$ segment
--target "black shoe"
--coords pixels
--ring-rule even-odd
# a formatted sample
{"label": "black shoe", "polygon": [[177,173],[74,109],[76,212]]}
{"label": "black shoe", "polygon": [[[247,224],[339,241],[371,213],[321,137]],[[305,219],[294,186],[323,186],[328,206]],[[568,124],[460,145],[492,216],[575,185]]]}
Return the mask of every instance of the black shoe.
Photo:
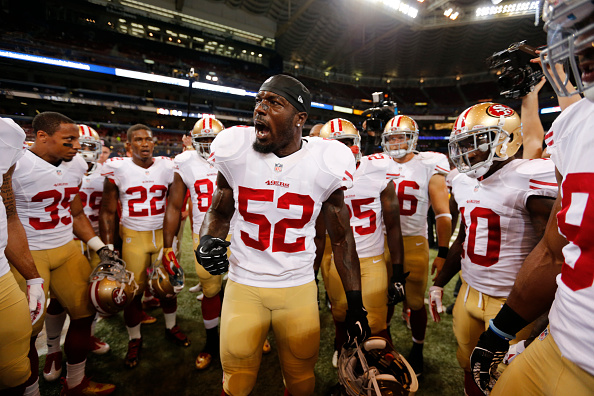
{"label": "black shoe", "polygon": [[[417,377],[417,378],[422,376],[424,368],[424,362],[423,355],[422,344],[413,344],[413,348],[412,348],[407,360],[413,369]],[[421,345],[421,348],[418,348],[417,345]]]}
{"label": "black shoe", "polygon": [[446,307],[446,313],[451,315],[453,312],[453,310],[455,303],[452,303],[452,304]]}

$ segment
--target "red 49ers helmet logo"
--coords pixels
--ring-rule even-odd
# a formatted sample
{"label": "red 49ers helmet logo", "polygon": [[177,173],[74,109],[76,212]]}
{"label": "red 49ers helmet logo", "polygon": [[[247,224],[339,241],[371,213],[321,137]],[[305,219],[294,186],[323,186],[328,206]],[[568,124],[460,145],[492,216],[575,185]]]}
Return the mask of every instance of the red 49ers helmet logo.
{"label": "red 49ers helmet logo", "polygon": [[505,117],[509,117],[513,115],[515,111],[511,108],[505,105],[499,104],[495,104],[493,105],[492,105],[487,108],[487,112],[490,116],[497,117],[503,116]]}
{"label": "red 49ers helmet logo", "polygon": [[121,307],[125,305],[127,301],[127,297],[126,293],[122,292],[119,288],[115,288],[112,292],[112,297],[113,301],[116,305]]}

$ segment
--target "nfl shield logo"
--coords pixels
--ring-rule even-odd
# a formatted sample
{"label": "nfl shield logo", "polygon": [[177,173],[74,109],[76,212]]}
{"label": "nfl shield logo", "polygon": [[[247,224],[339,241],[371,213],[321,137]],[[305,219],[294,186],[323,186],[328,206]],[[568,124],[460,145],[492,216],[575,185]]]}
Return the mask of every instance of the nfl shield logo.
{"label": "nfl shield logo", "polygon": [[62,174],[62,170],[58,169],[56,171],[58,176],[61,176]]}
{"label": "nfl shield logo", "polygon": [[145,173],[148,177],[150,173],[150,171],[146,170],[148,171],[145,171]]}
{"label": "nfl shield logo", "polygon": [[283,165],[282,163],[275,163],[275,169],[274,167],[275,172],[279,173],[280,172],[282,171]]}

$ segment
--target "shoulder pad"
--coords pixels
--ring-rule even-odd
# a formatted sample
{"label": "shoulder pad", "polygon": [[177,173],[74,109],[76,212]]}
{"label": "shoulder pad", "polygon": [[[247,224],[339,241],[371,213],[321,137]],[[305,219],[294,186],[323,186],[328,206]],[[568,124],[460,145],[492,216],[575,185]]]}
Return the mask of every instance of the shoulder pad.
{"label": "shoulder pad", "polygon": [[174,165],[174,163],[172,159],[168,157],[160,156],[155,158],[155,163],[168,169],[173,169]]}
{"label": "shoulder pad", "polygon": [[179,166],[180,165],[190,160],[191,160],[193,153],[195,156],[196,152],[195,150],[189,150],[181,153],[176,156],[173,160],[175,164]]}
{"label": "shoulder pad", "polygon": [[553,161],[549,159],[543,158],[537,159],[525,159],[519,160],[519,163],[516,168],[516,173],[523,175],[531,176],[535,174],[542,174],[551,172],[554,174],[555,170],[555,166]]}
{"label": "shoulder pad", "polygon": [[119,168],[124,165],[125,159],[124,157],[112,157],[105,161],[104,166],[107,166],[115,169]]}
{"label": "shoulder pad", "polygon": [[250,147],[255,136],[255,131],[254,127],[249,127],[235,126],[221,131],[215,138],[211,145],[211,156],[209,157],[209,161],[220,162],[233,158],[240,152]]}
{"label": "shoulder pad", "polygon": [[348,188],[352,187],[353,177],[356,169],[354,156],[350,149],[344,144],[332,139],[310,139],[311,149],[315,151],[319,150],[320,156],[314,154],[314,158],[321,158],[322,163],[319,165],[325,170],[343,181],[343,185]]}
{"label": "shoulder pad", "polygon": [[418,154],[420,162],[423,164],[434,169],[438,173],[443,175],[447,175],[450,170],[448,158],[444,154],[435,152],[422,152]]}

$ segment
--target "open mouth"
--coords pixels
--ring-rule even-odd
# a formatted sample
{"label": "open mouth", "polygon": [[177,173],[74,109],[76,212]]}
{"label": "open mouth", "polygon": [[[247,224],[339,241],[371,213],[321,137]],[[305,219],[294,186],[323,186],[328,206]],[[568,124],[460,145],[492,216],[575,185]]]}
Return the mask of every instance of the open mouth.
{"label": "open mouth", "polygon": [[255,123],[256,137],[259,139],[264,139],[268,137],[270,133],[270,129],[267,124],[262,121],[256,120]]}

